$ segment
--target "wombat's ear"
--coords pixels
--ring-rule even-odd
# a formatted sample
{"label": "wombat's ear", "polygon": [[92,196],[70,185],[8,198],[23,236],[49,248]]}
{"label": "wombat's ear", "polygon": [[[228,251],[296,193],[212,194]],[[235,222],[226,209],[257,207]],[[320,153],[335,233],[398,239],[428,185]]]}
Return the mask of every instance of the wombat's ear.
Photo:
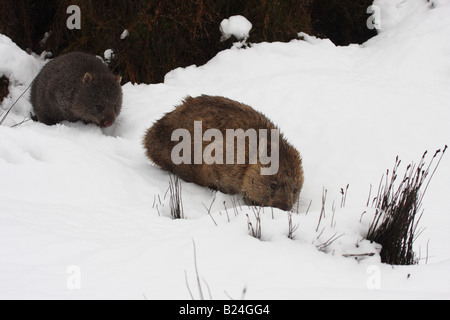
{"label": "wombat's ear", "polygon": [[88,72],[86,72],[83,78],[83,84],[88,84],[92,82],[93,78],[93,76]]}
{"label": "wombat's ear", "polygon": [[122,76],[117,76],[116,79],[117,83],[120,85],[122,80]]}

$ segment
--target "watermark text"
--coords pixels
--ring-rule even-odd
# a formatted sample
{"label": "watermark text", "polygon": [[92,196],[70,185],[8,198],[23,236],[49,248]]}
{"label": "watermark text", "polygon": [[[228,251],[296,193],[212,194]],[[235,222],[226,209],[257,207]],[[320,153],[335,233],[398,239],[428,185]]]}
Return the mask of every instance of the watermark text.
{"label": "watermark text", "polygon": [[[205,164],[209,165],[216,164],[258,164],[258,158],[261,165],[261,175],[275,175],[279,169],[279,145],[280,133],[279,129],[270,129],[270,138],[268,135],[268,129],[249,129],[245,131],[242,129],[227,129],[224,137],[222,131],[215,129],[208,129],[203,133],[202,121],[194,121],[194,127],[193,138],[188,129],[178,129],[174,130],[171,137],[171,141],[179,142],[172,150],[171,155],[171,159],[174,165],[187,164],[194,164],[198,165]],[[204,142],[212,142],[204,148]]]}

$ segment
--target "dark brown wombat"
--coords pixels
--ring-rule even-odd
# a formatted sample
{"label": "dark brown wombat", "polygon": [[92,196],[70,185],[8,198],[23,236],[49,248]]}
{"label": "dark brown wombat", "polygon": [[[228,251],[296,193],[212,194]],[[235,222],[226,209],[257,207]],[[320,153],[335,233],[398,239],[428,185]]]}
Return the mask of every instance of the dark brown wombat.
{"label": "dark brown wombat", "polygon": [[30,95],[36,120],[51,126],[65,120],[72,122],[81,121],[95,124],[101,127],[109,127],[114,123],[121,110],[122,104],[122,90],[120,84],[120,78],[115,76],[103,62],[96,56],[80,52],[73,52],[59,57],[47,63],[33,82]]}
{"label": "dark brown wombat", "polygon": [[[247,204],[276,207],[286,211],[290,210],[297,201],[303,185],[303,173],[301,157],[297,150],[288,143],[269,119],[249,106],[223,97],[202,96],[197,98],[187,97],[181,105],[158,121],[147,131],[144,142],[148,157],[163,169],[177,175],[187,182],[191,182],[229,194],[243,194]],[[242,143],[239,148],[238,139],[231,134],[238,133],[238,129],[249,134],[240,138]],[[262,156],[270,156],[274,162],[269,165],[274,171],[270,172],[268,159]],[[250,147],[252,141],[258,141],[257,150]],[[256,133],[257,137],[250,133]]]}

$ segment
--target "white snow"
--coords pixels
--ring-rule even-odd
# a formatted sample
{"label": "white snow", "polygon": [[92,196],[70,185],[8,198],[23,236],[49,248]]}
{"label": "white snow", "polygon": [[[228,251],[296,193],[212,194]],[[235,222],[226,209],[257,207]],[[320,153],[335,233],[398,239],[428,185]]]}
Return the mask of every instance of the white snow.
{"label": "white snow", "polygon": [[106,49],[104,53],[104,57],[107,62],[110,62],[114,57],[114,51],[111,49]]}
{"label": "white snow", "polygon": [[[214,299],[240,298],[245,287],[247,299],[339,299],[450,298],[450,234],[450,203],[446,198],[450,189],[450,157],[444,158],[426,194],[421,226],[427,227],[417,241],[416,248],[424,258],[428,250],[428,265],[423,261],[419,266],[393,267],[380,263],[379,246],[362,240],[374,213],[372,208],[365,208],[371,184],[373,197],[382,174],[393,166],[397,154],[403,162],[400,172],[412,161],[417,162],[427,148],[432,153],[450,142],[450,41],[450,1],[437,1],[434,10],[422,0],[405,0],[392,7],[377,1],[387,16],[396,18],[383,24],[381,33],[364,44],[337,48],[329,41],[301,34],[304,39],[283,43],[261,43],[244,50],[235,48],[221,52],[205,65],[177,69],[167,74],[164,83],[152,85],[124,85],[124,108],[115,126],[104,131],[92,125],[65,123],[50,127],[29,121],[15,128],[9,128],[27,117],[32,106],[24,97],[0,129],[0,298],[80,299],[84,298],[167,299],[189,299],[185,276],[197,298],[193,245],[195,240],[199,275],[208,283]],[[288,238],[288,213],[266,207],[261,214],[262,240],[249,236],[248,219],[255,225],[254,211],[235,202],[240,200],[187,183],[181,184],[186,220],[171,220],[167,195],[169,176],[147,160],[141,142],[146,129],[188,95],[196,96],[202,94],[221,95],[244,102],[263,112],[274,121],[303,156],[305,177],[298,214],[293,213],[293,223],[298,226],[294,240]],[[14,89],[29,84],[44,62],[39,57],[27,55],[7,38],[0,34],[0,73],[14,79],[11,96],[2,103],[0,113],[9,108],[22,91]],[[327,189],[326,214],[319,225],[323,188]],[[341,208],[341,188],[349,187],[345,206]],[[357,260],[343,255],[368,254],[376,255]]]}
{"label": "white snow", "polygon": [[[34,78],[39,72],[40,68],[44,65],[44,60],[34,55],[30,55],[23,51],[7,37],[1,34],[0,35],[0,77],[5,76],[10,80],[9,96],[5,98],[0,108],[0,116],[3,111],[8,109],[12,105],[19,95],[23,93],[31,83]],[[14,109],[20,114],[25,114],[29,109],[29,104],[25,99],[19,100]],[[24,98],[27,98],[29,94],[28,90]],[[44,52],[41,57],[43,57],[48,53]],[[9,119],[4,122],[8,123]]]}
{"label": "white snow", "polygon": [[220,25],[220,30],[222,34],[221,41],[225,41],[233,36],[239,41],[247,39],[252,28],[252,23],[248,21],[245,17],[238,15],[232,16],[228,19],[223,20]]}
{"label": "white snow", "polygon": [[121,40],[123,40],[129,36],[129,32],[126,28],[122,33],[120,37]]}

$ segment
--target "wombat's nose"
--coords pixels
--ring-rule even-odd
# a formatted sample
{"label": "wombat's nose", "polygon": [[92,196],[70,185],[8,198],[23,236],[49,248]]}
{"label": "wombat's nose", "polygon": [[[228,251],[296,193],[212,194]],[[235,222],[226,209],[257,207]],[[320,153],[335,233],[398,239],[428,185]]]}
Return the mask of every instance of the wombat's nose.
{"label": "wombat's nose", "polygon": [[288,211],[292,209],[291,208],[288,204],[284,203],[278,203],[274,205],[275,207],[280,209],[284,211]]}
{"label": "wombat's nose", "polygon": [[112,120],[106,120],[102,122],[102,126],[104,127],[108,127],[113,126],[111,125],[115,122]]}

